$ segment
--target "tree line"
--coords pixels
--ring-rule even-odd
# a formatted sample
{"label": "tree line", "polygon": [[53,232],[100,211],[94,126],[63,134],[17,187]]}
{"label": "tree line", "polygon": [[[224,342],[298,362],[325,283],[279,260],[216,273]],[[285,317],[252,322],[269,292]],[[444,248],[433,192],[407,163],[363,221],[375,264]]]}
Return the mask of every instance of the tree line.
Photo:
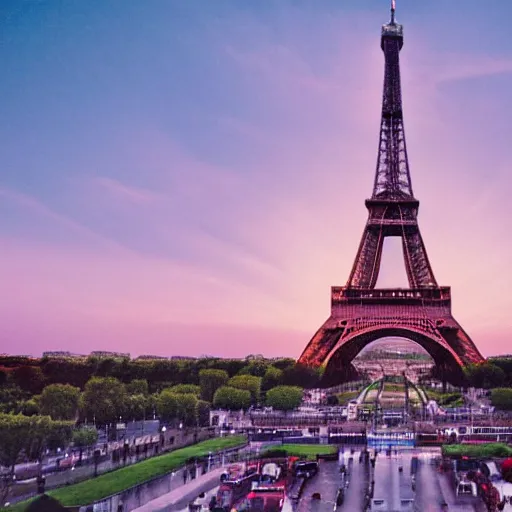
{"label": "tree line", "polygon": [[[88,358],[83,360],[63,359],[25,359],[2,357],[0,361],[0,412],[20,414],[27,416],[46,415],[55,420],[64,420],[105,425],[119,421],[159,418],[172,425],[197,426],[208,425],[210,407],[237,410],[265,404],[280,409],[292,409],[299,404],[297,387],[302,398],[302,388],[319,386],[320,372],[298,365],[292,359],[271,360],[260,359],[232,360],[207,358],[196,360],[141,360]],[[282,391],[289,399],[287,404]]]}

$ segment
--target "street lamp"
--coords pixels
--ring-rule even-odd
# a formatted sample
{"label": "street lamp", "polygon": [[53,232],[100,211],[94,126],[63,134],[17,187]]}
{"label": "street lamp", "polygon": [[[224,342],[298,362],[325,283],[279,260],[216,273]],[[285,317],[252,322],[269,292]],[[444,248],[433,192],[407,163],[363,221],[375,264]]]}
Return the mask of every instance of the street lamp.
{"label": "street lamp", "polygon": [[212,457],[212,453],[213,452],[209,451],[208,456],[208,464],[207,471],[209,474],[211,467]]}

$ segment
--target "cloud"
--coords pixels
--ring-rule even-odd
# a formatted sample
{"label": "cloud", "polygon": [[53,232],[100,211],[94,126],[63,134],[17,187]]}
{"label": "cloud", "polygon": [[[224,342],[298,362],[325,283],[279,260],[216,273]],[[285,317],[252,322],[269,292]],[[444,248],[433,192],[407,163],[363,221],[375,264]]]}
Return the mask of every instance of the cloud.
{"label": "cloud", "polygon": [[120,197],[137,204],[145,204],[154,202],[163,199],[159,194],[145,189],[129,186],[111,178],[98,176],[92,179],[95,183],[115,196]]}

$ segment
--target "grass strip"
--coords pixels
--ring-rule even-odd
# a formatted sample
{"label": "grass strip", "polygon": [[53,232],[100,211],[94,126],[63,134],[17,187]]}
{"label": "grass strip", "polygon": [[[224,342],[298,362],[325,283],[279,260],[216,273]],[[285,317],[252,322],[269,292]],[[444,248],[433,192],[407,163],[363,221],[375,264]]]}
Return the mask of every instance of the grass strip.
{"label": "grass strip", "polygon": [[[47,493],[58,500],[63,506],[76,506],[90,504],[162,475],[166,474],[181,466],[191,458],[204,456],[211,452],[215,452],[240,446],[246,443],[245,435],[211,439],[158,456],[153,457],[132,465],[106,473],[97,477],[72,485],[52,490]],[[22,512],[31,500],[18,503],[8,510]]]}
{"label": "grass strip", "polygon": [[479,444],[475,445],[469,444],[442,445],[442,451],[443,455],[449,457],[463,457],[480,458],[503,457],[508,457],[512,456],[512,448],[503,443],[488,443],[484,444]]}
{"label": "grass strip", "polygon": [[337,445],[299,444],[283,444],[268,449],[264,454],[264,456],[270,456],[274,457],[285,456],[295,456],[308,459],[315,459],[317,455],[327,455],[337,453],[338,449]]}

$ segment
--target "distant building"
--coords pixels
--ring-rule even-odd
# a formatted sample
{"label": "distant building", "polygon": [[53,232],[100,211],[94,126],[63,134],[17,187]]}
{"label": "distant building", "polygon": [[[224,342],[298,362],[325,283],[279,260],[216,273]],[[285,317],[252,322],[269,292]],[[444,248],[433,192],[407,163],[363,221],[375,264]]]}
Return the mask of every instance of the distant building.
{"label": "distant building", "polygon": [[196,357],[188,356],[172,356],[168,359],[175,360],[194,360],[198,359]]}
{"label": "distant building", "polygon": [[165,356],[150,355],[140,355],[134,360],[166,360],[169,358]]}
{"label": "distant building", "polygon": [[94,351],[90,353],[90,356],[101,358],[125,358],[129,359],[131,354],[127,353],[114,352],[106,351]]}
{"label": "distant building", "polygon": [[72,353],[68,351],[45,351],[47,352],[43,352],[42,357],[45,358],[75,358],[73,359],[80,358],[85,358],[86,356],[84,355]]}

